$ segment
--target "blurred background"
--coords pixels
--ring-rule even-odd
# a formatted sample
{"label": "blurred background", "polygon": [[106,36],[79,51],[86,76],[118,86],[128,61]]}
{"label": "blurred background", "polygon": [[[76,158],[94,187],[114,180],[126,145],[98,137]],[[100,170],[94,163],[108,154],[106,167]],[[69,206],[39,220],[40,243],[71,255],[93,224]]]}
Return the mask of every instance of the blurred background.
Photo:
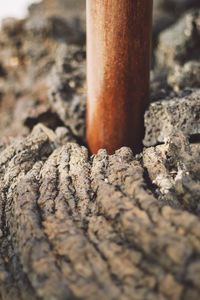
{"label": "blurred background", "polygon": [[0,6],[0,25],[1,23],[3,18],[12,17],[19,18],[25,18],[28,12],[27,8],[31,3],[40,2],[40,0],[15,0],[17,1],[9,0],[5,0],[7,1],[3,1],[3,2]]}

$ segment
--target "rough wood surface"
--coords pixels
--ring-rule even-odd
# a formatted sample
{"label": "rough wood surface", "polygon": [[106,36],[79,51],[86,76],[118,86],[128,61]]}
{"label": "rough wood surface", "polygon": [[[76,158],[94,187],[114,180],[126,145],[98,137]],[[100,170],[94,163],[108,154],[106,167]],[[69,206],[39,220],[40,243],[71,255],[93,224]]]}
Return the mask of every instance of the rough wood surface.
{"label": "rough wood surface", "polygon": [[[104,299],[198,299],[199,291],[200,254],[199,186],[200,160],[198,146],[190,147],[185,138],[180,134],[172,137],[165,145],[147,149],[142,156],[135,158],[129,148],[122,148],[110,157],[103,149],[96,156],[90,157],[86,148],[75,143],[60,144],[56,135],[42,125],[37,125],[29,136],[13,143],[0,153],[1,223],[1,233],[0,290],[2,299]],[[165,176],[165,182],[160,180]],[[148,184],[152,181],[153,185]]]}

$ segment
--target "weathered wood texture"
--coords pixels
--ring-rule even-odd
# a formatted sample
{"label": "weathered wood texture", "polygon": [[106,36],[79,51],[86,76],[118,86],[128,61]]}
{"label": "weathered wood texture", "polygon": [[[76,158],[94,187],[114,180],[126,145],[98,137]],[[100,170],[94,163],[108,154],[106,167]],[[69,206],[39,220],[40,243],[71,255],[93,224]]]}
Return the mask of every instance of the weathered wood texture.
{"label": "weathered wood texture", "polygon": [[[190,149],[189,145],[182,135],[173,136],[166,145],[146,149],[145,153],[136,159],[128,148],[122,148],[110,157],[103,149],[97,155],[90,158],[86,149],[74,143],[68,143],[62,146],[54,133],[39,124],[28,137],[12,144],[0,153],[1,223],[1,236],[0,285],[1,299],[9,300],[34,299],[150,299],[198,299],[199,291],[200,254],[199,187],[200,157],[198,151]],[[167,179],[161,182],[162,177]]]}

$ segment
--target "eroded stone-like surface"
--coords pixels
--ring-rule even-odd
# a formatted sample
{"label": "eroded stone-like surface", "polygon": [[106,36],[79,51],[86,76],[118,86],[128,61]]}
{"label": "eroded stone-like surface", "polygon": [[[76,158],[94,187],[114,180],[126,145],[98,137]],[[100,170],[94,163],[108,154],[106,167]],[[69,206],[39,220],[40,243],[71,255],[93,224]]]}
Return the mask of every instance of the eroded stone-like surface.
{"label": "eroded stone-like surface", "polygon": [[83,139],[85,135],[85,117],[86,91],[85,80],[86,76],[85,71],[86,68],[85,61],[86,56],[85,49],[77,46],[69,46],[65,44],[61,44],[57,50],[55,65],[50,74],[48,79],[49,101],[52,108],[58,115],[62,121],[64,125],[71,129],[72,133],[76,136]]}
{"label": "eroded stone-like surface", "polygon": [[200,44],[200,10],[196,9],[188,12],[183,16],[172,26],[168,28],[160,34],[158,43],[158,47],[156,51],[156,66],[159,72],[164,69],[167,74],[167,80],[169,85],[176,91],[185,87],[200,87],[200,56],[199,52]]}
{"label": "eroded stone-like surface", "polygon": [[198,53],[200,31],[199,24],[199,10],[195,10],[185,14],[173,27],[166,30],[160,35],[157,56],[157,62],[161,67],[164,66],[171,68],[174,66],[174,62],[183,63],[192,58],[199,57],[199,51]]}
{"label": "eroded stone-like surface", "polygon": [[151,103],[148,109],[145,114],[145,125],[146,129],[145,133],[144,144],[146,146],[150,146],[155,145],[159,143],[163,143],[173,132],[177,130],[182,132],[190,137],[200,134],[200,123],[199,119],[200,113],[200,89],[194,90],[185,90],[185,96],[176,97],[169,100],[158,101]]}
{"label": "eroded stone-like surface", "polygon": [[[57,49],[62,45],[68,45],[69,51],[71,53],[70,62],[64,66],[66,72],[71,72],[76,63],[76,70],[80,59],[77,54],[78,48],[85,44],[85,38],[84,11],[85,5],[84,1],[76,1],[76,7],[71,0],[57,1],[48,0],[31,6],[28,18],[24,20],[7,19],[3,21],[2,27],[0,33],[0,137],[7,136],[12,136],[27,135],[37,123],[41,122],[52,129],[65,125],[62,118],[57,114],[57,110],[54,110],[54,106],[50,105],[48,79],[52,68],[55,64]],[[77,93],[77,82],[80,88],[80,80],[76,72],[76,76],[72,76],[74,81],[71,85],[76,84],[73,88],[67,90],[68,83],[67,81],[64,88],[57,85],[55,80],[54,90],[57,94],[62,91],[56,89],[59,88],[64,92],[63,101],[69,100],[68,105],[69,111],[68,118],[71,118],[70,113],[72,109],[74,116],[78,115],[75,119],[84,120],[83,116],[80,117],[79,106],[79,100],[81,92]],[[73,130],[73,134],[77,134],[78,130]],[[81,105],[80,111],[84,110]],[[63,81],[67,78],[62,78]],[[68,127],[69,131],[72,128]]]}
{"label": "eroded stone-like surface", "polygon": [[[74,143],[59,144],[55,133],[43,126],[36,126],[30,136],[12,144],[0,153],[1,223],[1,241],[4,246],[1,251],[2,262],[0,272],[1,281],[0,288],[2,299],[6,299],[5,289],[9,287],[13,299],[23,299],[31,291],[33,299],[99,299],[133,299],[132,294],[137,299],[187,299],[188,294],[193,300],[200,291],[197,277],[200,260],[200,224],[197,215],[199,211],[199,152],[193,148],[191,150],[187,141],[181,134],[174,136],[165,145],[147,149],[140,161],[135,159],[130,149],[122,148],[110,157],[103,149],[97,155],[90,158],[86,149]],[[7,272],[15,267],[19,268],[18,280]],[[17,254],[18,260],[12,261],[12,253]],[[22,279],[26,284],[26,290],[21,286]],[[150,189],[148,177],[154,184]],[[5,251],[10,247],[11,252]],[[167,180],[161,182],[162,177]]]}

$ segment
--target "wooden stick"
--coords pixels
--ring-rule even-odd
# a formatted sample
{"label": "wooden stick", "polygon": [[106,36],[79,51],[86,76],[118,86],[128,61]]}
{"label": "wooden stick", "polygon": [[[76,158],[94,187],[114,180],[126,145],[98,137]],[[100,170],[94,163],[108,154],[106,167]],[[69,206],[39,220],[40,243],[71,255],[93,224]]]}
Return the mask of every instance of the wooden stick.
{"label": "wooden stick", "polygon": [[152,0],[87,0],[87,76],[88,90],[87,113],[87,140],[89,148],[92,153],[96,153],[101,148],[105,148],[109,154],[115,153],[114,151],[122,146],[130,146],[135,154],[142,150],[142,141],[144,134],[143,115],[148,103],[149,95],[149,76],[152,21]]}

